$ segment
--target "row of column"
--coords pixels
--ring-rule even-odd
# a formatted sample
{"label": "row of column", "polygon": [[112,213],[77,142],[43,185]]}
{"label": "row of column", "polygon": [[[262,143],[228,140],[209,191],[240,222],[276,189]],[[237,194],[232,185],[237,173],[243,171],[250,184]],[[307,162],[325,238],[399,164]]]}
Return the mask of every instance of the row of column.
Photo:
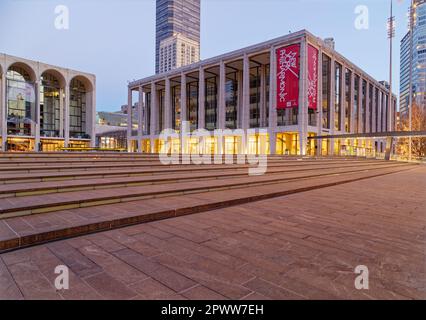
{"label": "row of column", "polygon": [[[317,113],[317,135],[324,135],[325,132],[334,135],[341,133],[362,133],[377,132],[376,112],[379,112],[378,116],[381,121],[381,131],[394,131],[395,111],[392,104],[392,108],[386,113],[387,120],[383,115],[388,107],[386,100],[382,100],[384,96],[390,96],[380,89],[378,89],[379,97],[379,106],[376,106],[376,86],[372,84],[373,92],[372,98],[373,102],[370,114],[370,82],[359,74],[359,89],[357,111],[358,124],[356,121],[356,115],[354,111],[355,103],[355,82],[356,72],[345,64],[341,62],[340,95],[340,128],[336,129],[335,122],[335,118],[336,114],[335,110],[336,106],[335,100],[336,78],[336,59],[330,55],[331,60],[330,77],[330,99],[329,108],[330,118],[329,128],[323,128],[323,108],[321,104]],[[350,70],[351,74],[350,85],[350,110],[349,132],[345,132],[346,110],[346,70]],[[322,78],[323,74],[323,50],[319,48],[318,75],[318,101],[322,101],[323,87]],[[366,116],[364,126],[362,122],[362,106],[363,102],[362,95],[362,88],[364,79],[366,81],[365,102],[365,112]],[[330,139],[328,146],[328,153],[333,155],[334,139]],[[317,155],[321,155],[321,141],[318,141]],[[370,121],[372,116],[373,122]]]}
{"label": "row of column", "polygon": [[[244,130],[250,129],[250,58],[248,54],[244,54],[243,59],[243,68],[242,72],[237,72],[238,91],[237,118],[238,127]],[[269,134],[275,138],[275,131],[271,128],[276,128],[276,116],[274,84],[276,76],[275,72],[275,68],[270,68],[270,93],[269,98],[265,96],[266,88],[266,82],[265,78],[266,74],[265,67],[261,66],[260,97],[260,120],[261,125],[268,126],[265,122],[266,114],[266,98],[269,99]],[[224,61],[220,61],[219,68],[218,103],[217,107],[218,123],[218,129],[225,129],[226,125],[226,65]],[[150,134],[151,140],[158,134],[158,109],[159,106],[157,85],[158,81],[154,81],[150,83],[151,89],[151,95],[150,110],[157,110],[157,112],[150,112]],[[200,102],[205,101],[205,68],[200,67],[198,71],[199,72],[198,99],[199,103],[198,118],[198,128],[203,128],[205,125],[205,104]],[[164,128],[172,128],[172,106],[170,78],[163,79],[165,84],[164,115]],[[139,110],[138,114],[142,116],[138,120],[138,141],[141,141],[143,134],[143,122],[147,122],[146,113],[146,105],[142,85],[139,89]],[[186,104],[187,98],[187,74],[181,73],[181,121],[188,119]],[[275,47],[271,47],[270,52],[271,59],[270,64],[272,66],[276,65],[275,56]],[[132,89],[128,90],[128,106],[133,104],[133,100]],[[128,108],[128,123],[132,123],[133,114],[131,108]],[[132,126],[128,125],[128,136],[132,138]],[[275,139],[271,138],[272,144],[275,144]],[[141,152],[141,144],[139,143],[138,148]]]}
{"label": "row of column", "polygon": [[[332,135],[345,132],[346,109],[346,69],[351,70],[350,123],[349,133],[355,133],[355,115],[354,111],[355,91],[355,71],[348,67],[345,63],[341,63],[340,92],[340,128],[335,129],[335,100],[336,74],[335,70],[336,60],[331,54],[329,105],[329,128],[324,128],[322,122],[323,118],[322,93],[323,68],[322,64],[323,50],[319,47],[318,66],[318,108],[316,112],[317,122],[317,128],[313,131],[320,135],[328,134]],[[276,81],[276,46],[271,46],[270,53],[269,97],[264,96],[266,92],[265,67],[262,66],[260,107],[261,113],[260,119],[261,127],[268,127],[271,151],[276,149],[277,120],[276,99],[277,94]],[[308,108],[308,90],[307,67],[308,63],[307,50],[307,42],[304,37],[301,42],[301,57],[299,86],[300,90],[297,131],[299,135],[299,148],[302,155],[306,154],[309,123]],[[247,53],[242,57],[243,65],[243,70],[237,74],[239,78],[238,87],[239,99],[237,117],[238,127],[244,130],[250,129],[250,57]],[[226,121],[226,65],[224,61],[219,62],[218,115],[218,129],[225,129]],[[205,102],[205,68],[199,67],[199,84],[198,99],[199,103],[198,122],[198,127],[203,129],[205,122],[205,104],[200,102]],[[172,106],[170,78],[164,78],[165,85],[164,128],[172,128]],[[150,134],[151,142],[158,133],[158,99],[157,94],[151,95]],[[370,82],[367,81],[366,100],[366,123],[365,132],[371,132],[376,130],[376,122],[370,129],[370,117],[375,118],[376,113],[375,98],[376,90],[374,85],[373,103],[371,115],[369,111],[369,96]],[[139,87],[139,111],[140,116],[138,120],[138,142],[143,138],[142,129],[143,123],[146,119],[146,105],[143,98],[143,88]],[[186,73],[181,73],[181,120],[188,120],[186,104],[187,98],[187,92],[186,88],[187,78]],[[360,73],[358,107],[358,124],[360,130],[362,118],[361,112],[362,108],[362,77]],[[269,99],[269,116],[268,123],[265,123],[265,113],[266,99]],[[388,113],[388,126],[385,130],[391,131],[393,108]],[[151,93],[157,93],[157,81],[151,81]],[[334,141],[330,139],[328,154],[333,154]],[[128,105],[132,106],[132,93],[130,88]],[[131,107],[129,109],[129,123],[132,123]],[[132,137],[131,125],[127,136]],[[320,141],[316,152],[321,153]],[[378,93],[385,94],[380,88]],[[141,143],[139,143],[139,151],[141,151]]]}

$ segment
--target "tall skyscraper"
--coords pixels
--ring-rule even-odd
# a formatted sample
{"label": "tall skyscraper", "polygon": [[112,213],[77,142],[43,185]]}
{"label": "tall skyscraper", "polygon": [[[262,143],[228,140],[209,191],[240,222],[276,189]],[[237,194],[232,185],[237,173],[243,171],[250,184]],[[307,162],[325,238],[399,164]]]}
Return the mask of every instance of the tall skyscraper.
{"label": "tall skyscraper", "polygon": [[181,66],[199,61],[200,57],[200,0],[157,0],[156,5],[156,73],[164,72]]}
{"label": "tall skyscraper", "polygon": [[409,86],[410,78],[410,54],[412,57],[412,87],[413,101],[419,105],[426,107],[426,0],[414,0],[414,4],[412,10],[414,16],[413,21],[413,39],[412,48],[411,45],[410,32],[407,33],[401,41],[400,70],[400,111],[402,116],[408,115],[408,111],[410,95],[409,96],[410,90]]}

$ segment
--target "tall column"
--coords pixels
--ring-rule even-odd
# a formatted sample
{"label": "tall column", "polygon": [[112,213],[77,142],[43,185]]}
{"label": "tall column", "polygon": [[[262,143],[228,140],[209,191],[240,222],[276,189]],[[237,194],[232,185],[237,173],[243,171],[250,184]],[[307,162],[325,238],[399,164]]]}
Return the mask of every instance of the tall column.
{"label": "tall column", "polygon": [[242,116],[243,96],[243,82],[242,71],[238,70],[237,73],[237,85],[238,89],[237,98],[237,128],[240,129],[242,128]]}
{"label": "tall column", "polygon": [[64,102],[64,90],[62,87],[59,91],[59,137],[64,137],[64,107],[65,109]]}
{"label": "tall column", "polygon": [[383,91],[381,91],[381,98],[382,96],[381,103],[381,111],[379,120],[381,131],[379,132],[386,132],[385,122],[386,108],[386,93]]}
{"label": "tall column", "polygon": [[218,115],[218,128],[221,129],[225,129],[226,123],[226,67],[224,61],[221,61],[220,64],[219,86],[219,94]]}
{"label": "tall column", "polygon": [[204,69],[201,65],[199,71],[199,76],[198,105],[198,129],[205,128],[205,74]]}
{"label": "tall column", "polygon": [[370,124],[371,122],[371,132],[376,132],[376,109],[377,105],[376,94],[376,89],[374,85],[373,86],[373,93],[372,97],[373,101],[372,108],[371,119]]}
{"label": "tall column", "polygon": [[262,128],[266,126],[265,122],[266,116],[266,80],[265,82],[266,74],[266,69],[264,65],[263,64],[260,68],[260,117],[259,122],[260,120],[260,127]]}
{"label": "tall column", "polygon": [[346,107],[346,66],[342,64],[341,78],[340,85],[341,89],[340,100],[340,114],[341,112],[340,119],[340,126],[339,131],[344,132],[345,132],[345,127]]}
{"label": "tall column", "polygon": [[[393,111],[393,95],[389,93],[388,107],[387,122],[388,122],[387,131],[393,131],[392,125]],[[391,92],[391,91],[392,90],[388,91]]]}
{"label": "tall column", "polygon": [[157,90],[155,82],[151,82],[151,94],[150,121],[150,137],[151,153],[155,153],[155,136],[157,128],[158,122],[157,124],[158,111],[157,102],[158,104]]}
{"label": "tall column", "polygon": [[355,105],[355,74],[353,70],[351,73],[351,88],[350,107],[351,105],[350,112],[350,130],[349,128],[350,133],[355,133],[356,130],[355,125],[355,111],[354,113]]}
{"label": "tall column", "polygon": [[127,113],[128,131],[127,129],[128,152],[131,152],[131,148],[132,140],[131,141],[132,135],[133,126],[132,119],[132,89],[130,88],[128,88],[128,98],[127,109]]}
{"label": "tall column", "polygon": [[276,49],[273,45],[270,49],[270,77],[269,100],[269,120],[268,120],[270,147],[270,154],[275,156],[276,152],[276,131],[277,125],[276,94]]}
{"label": "tall column", "polygon": [[299,139],[299,143],[300,155],[306,155],[307,151],[307,138],[308,134],[307,130],[308,124],[308,96],[307,89],[308,85],[307,72],[307,41],[304,37],[301,42],[300,52],[301,52],[300,66],[299,93],[299,104],[298,117]]}
{"label": "tall column", "polygon": [[171,95],[171,89],[170,78],[167,77],[165,80],[165,88],[164,115],[164,129],[171,129],[172,127],[172,114]]}
{"label": "tall column", "polygon": [[35,83],[34,87],[35,93],[35,133],[34,131],[35,140],[34,151],[39,153],[41,144],[40,139],[40,118],[41,120],[40,113],[40,100],[41,102],[40,95],[40,82],[38,79]]}
{"label": "tall column", "polygon": [[182,122],[187,121],[187,100],[186,81],[186,76],[183,72],[181,75],[181,123],[184,123]]}
{"label": "tall column", "polygon": [[64,105],[65,103],[64,110],[64,147],[68,147],[70,139],[70,87],[68,82],[65,87],[65,98]]}
{"label": "tall column", "polygon": [[359,80],[359,85],[358,110],[358,133],[362,133],[362,121],[363,121],[362,117],[362,113],[363,95],[363,89],[362,91],[363,85],[363,79],[361,76]]}
{"label": "tall column", "polygon": [[0,101],[0,114],[1,136],[2,140],[1,145],[1,151],[5,151],[7,140],[7,123],[6,118],[7,118],[6,114],[7,110],[6,91],[6,85],[7,83],[6,78],[6,74],[5,72],[1,74],[0,84],[1,82]]}
{"label": "tall column", "polygon": [[[329,111],[329,120],[330,134],[334,134],[336,130],[335,129],[335,96],[335,65],[335,61],[334,57],[331,58],[330,67],[330,97],[329,102],[330,100]],[[328,150],[328,155],[330,156],[334,155],[334,139],[329,139]]]}
{"label": "tall column", "polygon": [[138,118],[138,152],[141,153],[142,153],[142,145],[143,127],[144,123],[143,119],[144,113],[143,109],[145,104],[143,100],[144,96],[143,88],[141,85],[139,88],[139,95],[138,112],[137,110]]}
{"label": "tall column", "polygon": [[[323,112],[323,107],[322,102],[323,104],[322,94],[323,96],[322,87],[322,62],[323,52],[321,48],[319,48],[318,67],[318,89],[317,93],[318,97],[317,102],[317,132],[318,136],[322,136],[323,132],[322,128],[323,128],[322,124]],[[318,140],[316,141],[317,147],[317,151],[316,155],[319,156],[323,155],[322,154],[322,140]]]}
{"label": "tall column", "polygon": [[95,147],[96,145],[96,129],[95,125],[96,113],[96,86],[94,86],[90,96],[91,100],[91,107],[90,111],[91,117],[89,124],[90,122],[90,132],[88,132],[91,138],[91,147]]}
{"label": "tall column", "polygon": [[370,129],[370,108],[369,110],[370,104],[370,84],[367,80],[366,89],[366,101],[365,120],[364,126],[365,130],[365,133],[371,132]]}
{"label": "tall column", "polygon": [[[186,86],[187,88],[186,81],[186,74],[182,73],[181,76],[181,128],[180,128],[182,133],[183,131],[183,125],[187,120],[187,95]],[[187,147],[183,138],[180,142],[181,146],[181,153],[183,154],[187,153],[186,150]]]}
{"label": "tall column", "polygon": [[150,109],[151,106],[147,104],[147,93],[145,93],[144,96],[143,121],[143,136],[146,136],[150,134],[148,123],[150,123],[150,121],[148,109]]}
{"label": "tall column", "polygon": [[246,130],[249,129],[250,123],[249,124],[250,116],[250,65],[249,58],[247,54],[244,54],[243,63],[243,86],[242,103],[242,113],[241,117],[242,121],[242,129]]}
{"label": "tall column", "polygon": [[389,94],[390,103],[387,105],[389,105],[388,108],[389,109],[388,114],[388,127],[387,129],[390,133],[390,131],[394,131],[393,126],[393,104],[394,106],[393,101],[394,103],[393,95],[391,94]]}
{"label": "tall column", "polygon": [[393,99],[392,110],[392,120],[393,126],[391,131],[397,131],[397,124],[396,113],[397,103],[397,99]]}

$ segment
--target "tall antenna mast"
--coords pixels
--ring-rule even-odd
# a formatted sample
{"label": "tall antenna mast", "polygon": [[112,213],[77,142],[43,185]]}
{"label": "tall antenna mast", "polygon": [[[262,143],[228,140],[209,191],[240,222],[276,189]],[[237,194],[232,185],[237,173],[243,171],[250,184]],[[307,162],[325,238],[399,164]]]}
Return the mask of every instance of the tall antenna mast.
{"label": "tall antenna mast", "polygon": [[388,28],[389,50],[389,92],[388,105],[387,122],[387,126],[386,130],[390,131],[394,131],[395,130],[392,126],[392,115],[393,105],[392,82],[392,57],[393,43],[393,39],[395,36],[395,18],[393,15],[393,0],[390,0],[390,16],[388,19]]}
{"label": "tall antenna mast", "polygon": [[[413,95],[413,89],[412,91],[413,83],[412,79],[413,77],[413,49],[414,43],[413,45],[414,39],[413,41],[414,23],[415,23],[414,18],[415,9],[414,6],[414,0],[411,0],[411,4],[409,14],[410,14],[409,21],[410,44],[409,51],[409,111],[409,131],[412,131],[412,117]],[[412,138],[410,135],[409,140],[409,161],[413,160],[412,159]]]}
{"label": "tall antenna mast", "polygon": [[388,27],[389,49],[389,87],[388,112],[388,128],[386,128],[390,131],[394,131],[394,128],[392,128],[392,115],[393,105],[392,82],[392,73],[393,43],[393,39],[395,36],[395,18],[393,15],[393,0],[390,0],[390,16],[388,20]]}

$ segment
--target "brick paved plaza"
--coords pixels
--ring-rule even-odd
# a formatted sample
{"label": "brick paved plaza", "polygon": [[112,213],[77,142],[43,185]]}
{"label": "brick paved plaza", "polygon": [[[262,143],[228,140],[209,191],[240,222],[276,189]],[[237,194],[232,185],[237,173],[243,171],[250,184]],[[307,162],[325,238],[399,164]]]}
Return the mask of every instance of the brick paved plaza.
{"label": "brick paved plaza", "polygon": [[[0,299],[422,299],[426,298],[426,166],[352,158],[306,159],[269,157],[267,174],[260,176],[247,176],[248,165],[162,166],[155,155],[71,154],[25,154],[20,156],[3,154],[0,161]],[[69,290],[55,290],[55,269],[57,265],[67,265],[70,271]],[[369,290],[356,290],[354,268],[363,264],[369,268]]]}

